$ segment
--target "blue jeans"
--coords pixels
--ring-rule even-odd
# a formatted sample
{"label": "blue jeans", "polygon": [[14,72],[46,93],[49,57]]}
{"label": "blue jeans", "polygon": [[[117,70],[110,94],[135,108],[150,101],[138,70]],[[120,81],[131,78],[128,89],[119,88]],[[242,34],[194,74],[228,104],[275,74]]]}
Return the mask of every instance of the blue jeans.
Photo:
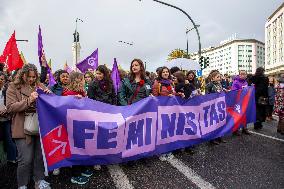
{"label": "blue jeans", "polygon": [[0,123],[0,127],[2,127],[2,129],[4,136],[4,149],[6,150],[7,154],[7,160],[10,161],[15,161],[17,157],[17,149],[15,143],[12,138],[11,129],[11,122],[10,120],[8,121],[1,121]]}

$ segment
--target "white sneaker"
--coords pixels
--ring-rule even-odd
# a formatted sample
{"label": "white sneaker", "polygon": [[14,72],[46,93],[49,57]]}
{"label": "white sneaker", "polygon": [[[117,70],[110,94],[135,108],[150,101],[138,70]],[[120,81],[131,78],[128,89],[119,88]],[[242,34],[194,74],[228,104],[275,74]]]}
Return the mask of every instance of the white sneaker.
{"label": "white sneaker", "polygon": [[60,169],[58,168],[53,170],[53,175],[54,175],[56,176],[60,174]]}
{"label": "white sneaker", "polygon": [[173,159],[174,157],[172,153],[171,152],[167,154],[164,154],[160,155],[159,159],[162,161],[167,161],[169,159]]}
{"label": "white sneaker", "polygon": [[94,168],[94,170],[101,170],[101,165],[95,165]]}
{"label": "white sneaker", "polygon": [[35,186],[36,186],[35,189],[51,189],[50,184],[51,183],[49,183],[44,180],[41,180],[37,182]]}
{"label": "white sneaker", "polygon": [[27,189],[27,186],[20,186],[22,187],[18,187],[18,189]]}

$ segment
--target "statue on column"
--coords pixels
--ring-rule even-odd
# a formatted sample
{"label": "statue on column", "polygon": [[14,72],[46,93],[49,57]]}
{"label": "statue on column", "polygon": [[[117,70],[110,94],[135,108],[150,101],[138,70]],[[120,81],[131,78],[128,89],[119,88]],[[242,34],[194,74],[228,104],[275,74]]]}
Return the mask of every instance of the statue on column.
{"label": "statue on column", "polygon": [[74,42],[79,42],[79,32],[77,31],[76,30],[73,34],[74,38]]}

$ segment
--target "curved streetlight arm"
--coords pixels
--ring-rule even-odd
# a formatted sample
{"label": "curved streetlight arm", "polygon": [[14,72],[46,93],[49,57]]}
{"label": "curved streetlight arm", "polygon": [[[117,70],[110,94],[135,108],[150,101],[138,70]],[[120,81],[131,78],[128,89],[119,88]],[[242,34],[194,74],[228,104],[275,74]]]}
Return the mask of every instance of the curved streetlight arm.
{"label": "curved streetlight arm", "polygon": [[198,29],[198,24],[197,26],[191,17],[190,17],[188,13],[185,12],[185,11],[178,7],[164,2],[162,1],[156,0],[152,0],[154,1],[167,6],[174,8],[180,11],[185,14],[192,23],[196,31],[198,38],[199,44],[199,48],[198,53],[200,58],[201,56],[201,48],[200,35]]}
{"label": "curved streetlight arm", "polygon": [[[197,30],[198,25],[196,25],[192,18],[188,15],[185,11],[178,7],[167,3],[159,0],[152,0],[155,2],[171,7],[176,9],[180,11],[185,14],[192,23],[196,31],[199,43],[199,48],[198,53],[200,58],[201,56],[201,46],[200,35],[198,29]],[[141,1],[143,0],[138,0]]]}

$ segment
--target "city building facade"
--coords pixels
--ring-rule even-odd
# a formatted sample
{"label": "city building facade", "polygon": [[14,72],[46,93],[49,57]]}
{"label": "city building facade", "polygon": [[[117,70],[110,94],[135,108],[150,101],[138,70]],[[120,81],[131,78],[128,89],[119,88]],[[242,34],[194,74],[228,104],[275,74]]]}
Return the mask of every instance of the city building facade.
{"label": "city building facade", "polygon": [[[264,67],[265,63],[265,45],[263,42],[253,39],[237,39],[236,36],[228,40],[221,42],[219,46],[215,47],[210,47],[202,50],[202,57],[209,57],[209,66],[203,70],[203,75],[207,76],[212,70],[219,70],[222,74],[235,75],[239,74],[239,70],[244,70],[248,73],[254,73],[257,67]],[[199,54],[195,53],[191,55],[191,58],[197,60]]]}
{"label": "city building facade", "polygon": [[266,70],[266,74],[271,75],[276,75],[283,72],[284,74],[284,44],[283,46],[284,40],[284,2],[267,20],[266,24],[265,25],[265,33],[266,53],[265,66]]}

